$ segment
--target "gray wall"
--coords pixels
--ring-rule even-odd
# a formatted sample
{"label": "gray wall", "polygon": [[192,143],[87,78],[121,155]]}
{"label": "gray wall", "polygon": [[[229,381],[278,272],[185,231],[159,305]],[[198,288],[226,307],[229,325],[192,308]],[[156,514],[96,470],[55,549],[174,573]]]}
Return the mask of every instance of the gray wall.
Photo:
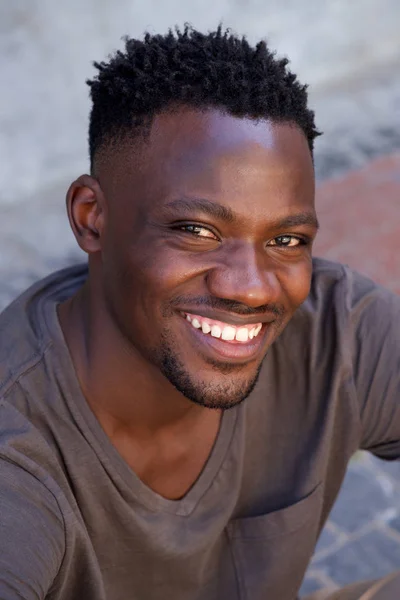
{"label": "gray wall", "polygon": [[93,73],[90,61],[105,58],[108,53],[121,45],[121,38],[124,34],[141,35],[144,30],[164,31],[170,26],[188,21],[201,29],[214,28],[220,21],[255,40],[266,37],[279,52],[291,57],[293,69],[312,86],[312,102],[318,107],[319,92],[353,75],[359,76],[400,56],[400,4],[399,0],[107,0],[0,0],[0,72],[0,204],[15,202],[60,179],[87,170],[86,147],[87,114],[89,109],[88,94],[85,79]]}

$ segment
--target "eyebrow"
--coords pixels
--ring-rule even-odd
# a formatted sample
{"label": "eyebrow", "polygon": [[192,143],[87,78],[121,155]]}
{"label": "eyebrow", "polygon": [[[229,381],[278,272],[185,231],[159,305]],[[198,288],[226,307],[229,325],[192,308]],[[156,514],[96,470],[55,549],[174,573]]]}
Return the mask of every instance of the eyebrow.
{"label": "eyebrow", "polygon": [[217,219],[229,223],[237,221],[235,214],[231,209],[220,204],[212,202],[206,199],[198,198],[179,198],[181,199],[174,200],[168,203],[164,208],[170,208],[174,210],[179,210],[180,212],[193,213],[193,210],[197,210]]}
{"label": "eyebrow", "polygon": [[[227,223],[233,223],[239,221],[239,217],[229,208],[218,203],[201,198],[180,198],[167,203],[164,208],[192,214],[195,209],[210,216]],[[308,225],[318,230],[319,224],[314,212],[305,211],[290,215],[274,221],[269,224],[270,227],[276,229],[284,229],[304,225]]]}
{"label": "eyebrow", "polygon": [[314,213],[310,212],[303,212],[290,215],[275,222],[274,225],[275,227],[280,229],[289,228],[296,226],[307,225],[311,226],[316,229],[319,229],[320,225]]}

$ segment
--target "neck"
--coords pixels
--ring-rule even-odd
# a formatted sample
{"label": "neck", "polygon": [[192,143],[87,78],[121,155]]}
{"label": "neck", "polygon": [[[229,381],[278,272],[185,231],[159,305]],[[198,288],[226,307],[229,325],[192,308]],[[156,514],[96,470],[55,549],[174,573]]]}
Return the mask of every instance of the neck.
{"label": "neck", "polygon": [[129,343],[119,331],[101,300],[102,295],[92,288],[89,280],[78,293],[59,306],[59,319],[77,374],[84,396],[104,429],[111,437],[121,429],[137,438],[146,438],[167,432],[178,434],[183,431],[186,435],[200,425],[221,417],[216,412],[194,404],[183,396],[161,373],[157,368],[142,357]]}

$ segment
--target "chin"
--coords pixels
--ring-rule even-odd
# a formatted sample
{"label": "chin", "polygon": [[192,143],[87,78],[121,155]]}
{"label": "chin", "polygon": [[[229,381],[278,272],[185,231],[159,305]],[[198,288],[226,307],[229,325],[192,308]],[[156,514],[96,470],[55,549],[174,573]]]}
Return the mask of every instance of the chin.
{"label": "chin", "polygon": [[198,371],[194,373],[191,368],[187,367],[171,354],[163,360],[161,369],[164,375],[175,388],[189,400],[201,406],[212,409],[221,409],[225,410],[235,407],[245,400],[252,392],[257,382],[261,367],[261,363],[256,369],[252,366],[250,374],[243,373],[247,369],[228,363],[224,363],[207,367],[203,370],[204,374],[210,371],[210,377],[201,378]]}

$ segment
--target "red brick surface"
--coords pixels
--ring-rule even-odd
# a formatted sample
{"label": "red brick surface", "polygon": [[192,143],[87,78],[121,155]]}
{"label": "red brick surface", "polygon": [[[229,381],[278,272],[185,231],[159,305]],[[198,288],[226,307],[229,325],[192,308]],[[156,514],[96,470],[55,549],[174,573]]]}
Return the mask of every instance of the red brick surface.
{"label": "red brick surface", "polygon": [[314,254],[344,263],[400,294],[400,154],[394,154],[374,161],[359,171],[352,172],[341,178],[322,183],[317,190],[317,212],[321,227],[314,248]]}

